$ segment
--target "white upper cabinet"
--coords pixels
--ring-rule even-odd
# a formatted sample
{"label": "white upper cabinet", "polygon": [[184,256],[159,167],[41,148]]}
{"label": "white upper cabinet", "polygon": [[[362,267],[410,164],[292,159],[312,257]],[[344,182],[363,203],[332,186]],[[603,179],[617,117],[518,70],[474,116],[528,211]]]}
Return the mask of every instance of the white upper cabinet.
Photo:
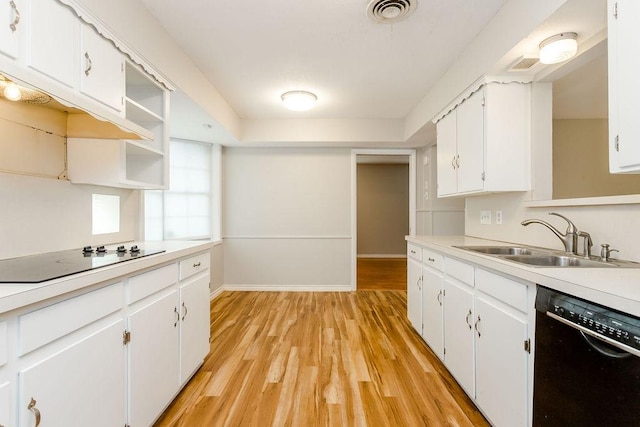
{"label": "white upper cabinet", "polygon": [[24,12],[23,2],[19,0],[0,1],[0,53],[14,59],[18,58],[20,45],[19,41],[21,36],[24,32],[25,28],[23,18],[21,14]]}
{"label": "white upper cabinet", "polygon": [[77,88],[79,75],[78,71],[80,67],[80,21],[72,10],[55,0],[31,0],[30,15],[28,22],[29,46],[27,58],[27,66],[45,75],[70,88]]}
{"label": "white upper cabinet", "polygon": [[636,0],[608,0],[608,59],[609,133],[609,160],[611,173],[640,173],[640,122],[637,116],[640,109],[640,82],[637,77],[636,73],[640,64],[640,47],[637,23],[640,22],[640,3]]}
{"label": "white upper cabinet", "polygon": [[80,88],[81,92],[111,108],[118,112],[123,111],[124,107],[125,76],[124,71],[124,56],[111,42],[100,35],[91,27],[85,24],[81,30],[81,59]]}
{"label": "white upper cabinet", "polygon": [[530,84],[515,83],[481,83],[477,89],[461,100],[437,122],[438,176],[438,197],[465,195],[504,191],[527,191],[530,187]]}
{"label": "white upper cabinet", "polygon": [[125,188],[150,189],[163,189],[168,187],[168,133],[169,95],[167,90],[159,85],[137,67],[126,61],[125,68],[125,111],[126,119],[152,134],[152,139],[144,140],[68,138],[67,142],[68,168],[69,179],[74,183],[83,183]]}

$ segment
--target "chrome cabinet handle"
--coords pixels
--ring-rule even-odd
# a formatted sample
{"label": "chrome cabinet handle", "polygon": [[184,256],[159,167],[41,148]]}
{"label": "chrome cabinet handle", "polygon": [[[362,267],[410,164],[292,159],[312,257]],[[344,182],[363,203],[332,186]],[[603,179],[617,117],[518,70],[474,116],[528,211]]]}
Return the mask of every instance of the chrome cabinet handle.
{"label": "chrome cabinet handle", "polygon": [[428,259],[429,262],[435,262],[435,259],[430,257]]}
{"label": "chrome cabinet handle", "polygon": [[41,414],[37,407],[35,406],[37,401],[33,398],[31,398],[31,400],[27,407],[27,409],[33,412],[36,420],[35,427],[39,427],[41,420]]}
{"label": "chrome cabinet handle", "polygon": [[456,161],[455,159],[456,164],[456,168],[459,168],[459,155],[460,154],[456,155]]}
{"label": "chrome cabinet handle", "polygon": [[481,321],[480,315],[479,317],[478,315],[477,319],[474,324],[474,326],[479,338],[481,335],[481,333],[478,327],[478,326]]}
{"label": "chrome cabinet handle", "polygon": [[188,313],[188,310],[184,302],[182,304],[183,311],[182,320],[184,321],[185,318]]}
{"label": "chrome cabinet handle", "polygon": [[193,266],[193,268],[196,268],[201,266],[201,262],[197,262],[199,263],[194,263]]}
{"label": "chrome cabinet handle", "polygon": [[9,4],[14,14],[14,19],[12,23],[9,26],[12,32],[14,32],[17,30],[17,26],[20,21],[20,13],[14,1],[10,0]]}
{"label": "chrome cabinet handle", "polygon": [[438,301],[440,306],[444,305],[443,304],[442,299],[443,292],[444,291],[440,290],[437,296],[437,301]]}
{"label": "chrome cabinet handle", "polygon": [[419,290],[422,290],[421,281],[422,281],[422,277],[420,277],[416,282],[417,286]]}
{"label": "chrome cabinet handle", "polygon": [[88,52],[87,53],[86,51],[84,55],[87,61],[87,66],[84,72],[86,76],[89,76],[90,72],[92,68],[92,61],[90,57]]}
{"label": "chrome cabinet handle", "polygon": [[472,312],[470,308],[468,312],[468,313],[465,318],[465,320],[470,330],[472,329],[472,325],[471,325],[469,320],[472,315]]}
{"label": "chrome cabinet handle", "polygon": [[174,322],[174,326],[175,328],[180,320],[180,315],[177,308],[178,307],[174,307],[174,312],[176,316],[176,321]]}
{"label": "chrome cabinet handle", "polygon": [[456,169],[456,160],[455,155],[452,159],[452,162],[451,163],[454,170]]}

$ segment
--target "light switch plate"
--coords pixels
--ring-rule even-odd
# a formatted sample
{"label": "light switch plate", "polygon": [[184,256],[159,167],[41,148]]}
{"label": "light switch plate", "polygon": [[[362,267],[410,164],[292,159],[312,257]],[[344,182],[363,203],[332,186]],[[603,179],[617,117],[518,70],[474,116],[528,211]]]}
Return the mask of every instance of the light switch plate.
{"label": "light switch plate", "polygon": [[483,224],[490,225],[492,221],[491,218],[491,211],[489,210],[481,210],[480,213],[480,223]]}

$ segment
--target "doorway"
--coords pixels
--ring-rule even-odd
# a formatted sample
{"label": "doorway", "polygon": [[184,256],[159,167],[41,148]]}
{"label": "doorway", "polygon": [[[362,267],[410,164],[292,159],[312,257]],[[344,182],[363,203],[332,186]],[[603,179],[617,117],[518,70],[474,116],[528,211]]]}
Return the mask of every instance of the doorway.
{"label": "doorway", "polygon": [[352,181],[353,284],[353,290],[406,290],[406,248],[405,235],[414,234],[415,225],[415,150],[354,150],[353,158]]}

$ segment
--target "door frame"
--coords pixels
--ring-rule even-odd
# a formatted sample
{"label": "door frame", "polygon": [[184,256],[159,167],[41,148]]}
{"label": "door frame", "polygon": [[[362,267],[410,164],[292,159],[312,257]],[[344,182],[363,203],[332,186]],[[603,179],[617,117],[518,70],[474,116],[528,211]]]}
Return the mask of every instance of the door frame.
{"label": "door frame", "polygon": [[408,181],[409,189],[409,235],[413,236],[416,232],[416,149],[351,149],[351,239],[352,243],[351,248],[352,257],[351,264],[351,290],[355,291],[357,288],[357,162],[358,156],[380,155],[383,156],[409,156],[409,177]]}

